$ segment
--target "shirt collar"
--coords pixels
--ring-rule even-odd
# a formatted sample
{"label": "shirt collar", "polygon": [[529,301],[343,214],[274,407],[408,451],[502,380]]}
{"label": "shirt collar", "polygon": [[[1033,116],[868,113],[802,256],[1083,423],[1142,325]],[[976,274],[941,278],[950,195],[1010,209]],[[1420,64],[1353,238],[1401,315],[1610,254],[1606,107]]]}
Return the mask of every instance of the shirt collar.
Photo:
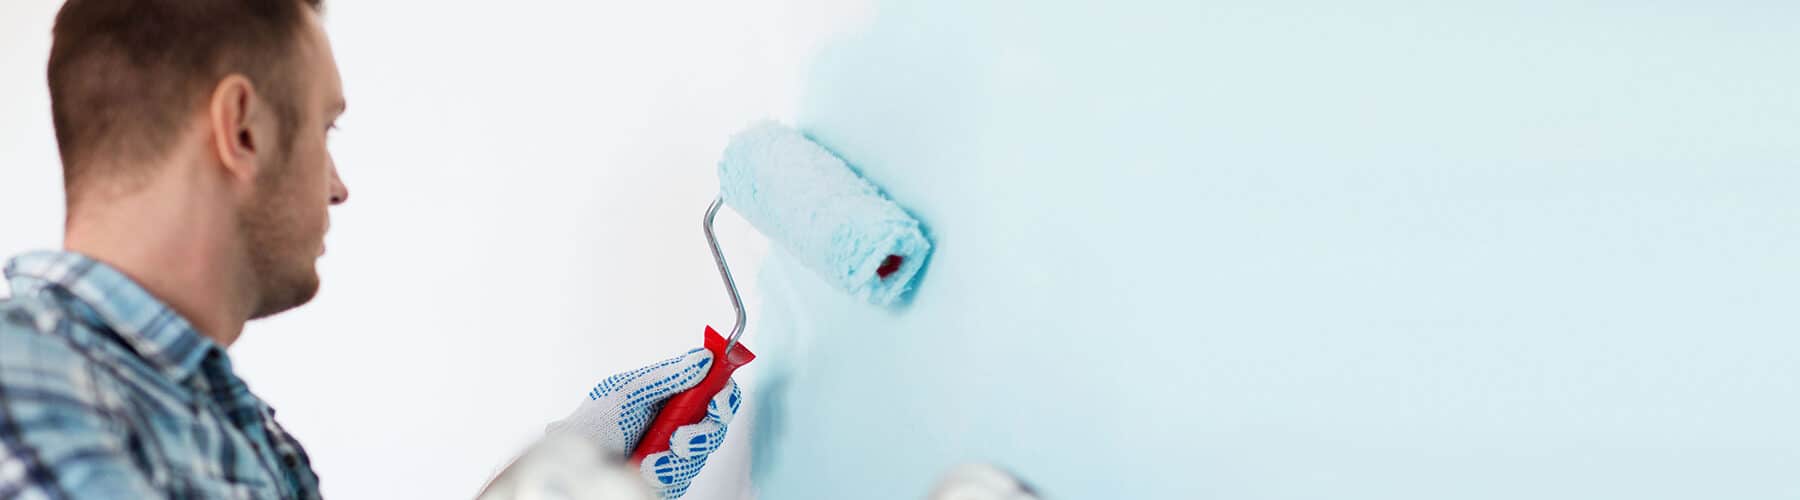
{"label": "shirt collar", "polygon": [[174,380],[184,380],[195,371],[208,354],[220,348],[215,342],[199,334],[188,321],[122,273],[103,263],[80,254],[64,251],[40,251],[20,255],[8,262],[4,271],[15,298],[35,294],[58,287],[77,299],[77,314],[114,332],[131,348]]}

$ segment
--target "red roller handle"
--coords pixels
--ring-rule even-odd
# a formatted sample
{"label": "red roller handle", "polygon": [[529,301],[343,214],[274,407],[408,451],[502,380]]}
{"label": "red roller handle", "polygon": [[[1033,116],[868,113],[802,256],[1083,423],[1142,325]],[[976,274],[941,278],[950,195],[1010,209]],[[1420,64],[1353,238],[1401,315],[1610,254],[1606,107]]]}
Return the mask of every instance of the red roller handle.
{"label": "red roller handle", "polygon": [[709,401],[724,388],[735,370],[753,360],[756,356],[742,343],[737,344],[728,355],[724,352],[728,341],[710,327],[706,327],[704,347],[713,353],[714,359],[705,378],[696,386],[671,397],[654,418],[632,455],[632,463],[640,462],[649,455],[669,450],[670,439],[675,431],[680,427],[698,423],[706,417]]}

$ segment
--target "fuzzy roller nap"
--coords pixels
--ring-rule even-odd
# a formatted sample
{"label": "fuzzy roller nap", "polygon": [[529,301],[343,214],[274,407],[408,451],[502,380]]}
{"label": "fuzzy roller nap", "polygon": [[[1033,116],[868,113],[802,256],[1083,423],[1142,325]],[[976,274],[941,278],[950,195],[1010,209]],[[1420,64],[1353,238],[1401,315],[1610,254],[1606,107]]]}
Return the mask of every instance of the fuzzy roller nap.
{"label": "fuzzy roller nap", "polygon": [[792,128],[773,122],[762,122],[736,134],[730,142],[718,167],[724,201],[760,231],[830,282],[855,296],[878,305],[892,305],[908,290],[932,249],[918,222],[866,180],[862,179],[841,159]]}

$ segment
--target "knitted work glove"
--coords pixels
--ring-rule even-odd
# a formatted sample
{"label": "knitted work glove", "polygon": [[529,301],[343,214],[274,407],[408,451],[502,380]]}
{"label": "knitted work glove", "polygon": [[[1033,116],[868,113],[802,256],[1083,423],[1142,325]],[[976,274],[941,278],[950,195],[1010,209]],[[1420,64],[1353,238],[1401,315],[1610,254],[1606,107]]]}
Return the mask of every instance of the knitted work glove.
{"label": "knitted work glove", "polygon": [[[577,434],[598,443],[601,448],[623,460],[638,446],[638,442],[667,399],[675,394],[695,386],[704,378],[713,361],[711,353],[703,349],[695,349],[686,354],[635,370],[611,376],[597,384],[571,415],[548,426],[547,432]],[[734,380],[709,402],[707,417],[699,423],[679,428],[671,437],[670,451],[649,455],[639,466],[640,472],[653,489],[666,500],[680,497],[705,463],[706,459],[723,441],[728,424],[740,406],[741,392]]]}

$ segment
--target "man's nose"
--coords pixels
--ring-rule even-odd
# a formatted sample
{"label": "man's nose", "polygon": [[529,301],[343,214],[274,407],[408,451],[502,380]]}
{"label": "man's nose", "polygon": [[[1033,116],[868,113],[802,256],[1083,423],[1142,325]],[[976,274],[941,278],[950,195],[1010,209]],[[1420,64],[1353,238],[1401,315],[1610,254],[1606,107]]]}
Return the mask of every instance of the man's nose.
{"label": "man's nose", "polygon": [[341,179],[334,163],[330,170],[330,184],[329,203],[332,205],[340,205],[347,201],[349,194],[347,188]]}

